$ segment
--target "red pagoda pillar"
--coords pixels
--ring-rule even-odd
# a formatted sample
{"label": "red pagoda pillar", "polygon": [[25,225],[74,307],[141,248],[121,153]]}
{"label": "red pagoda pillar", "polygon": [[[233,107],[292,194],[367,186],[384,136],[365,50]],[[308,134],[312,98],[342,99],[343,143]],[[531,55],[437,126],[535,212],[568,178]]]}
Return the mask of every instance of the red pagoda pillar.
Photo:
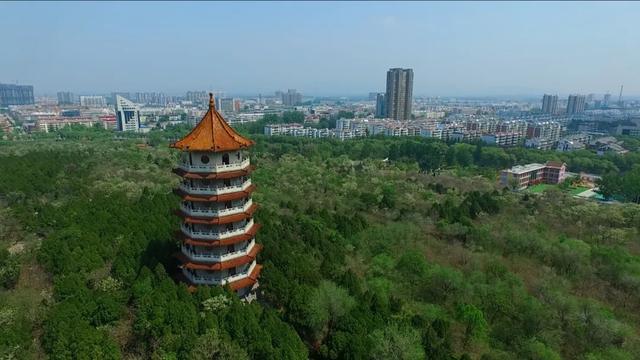
{"label": "red pagoda pillar", "polygon": [[256,261],[256,257],[263,246],[255,242],[255,235],[260,226],[254,222],[253,215],[258,206],[252,200],[251,195],[255,188],[249,176],[252,170],[246,151],[254,142],[243,137],[230,127],[215,107],[213,96],[210,94],[209,110],[195,128],[182,139],[172,144],[171,147],[182,150],[180,161],[174,172],[182,178],[176,193],[182,198],[178,214],[182,219],[180,234],[181,250],[178,256],[184,280],[193,285],[227,285],[237,292],[240,297],[251,300],[255,297],[261,266]]}

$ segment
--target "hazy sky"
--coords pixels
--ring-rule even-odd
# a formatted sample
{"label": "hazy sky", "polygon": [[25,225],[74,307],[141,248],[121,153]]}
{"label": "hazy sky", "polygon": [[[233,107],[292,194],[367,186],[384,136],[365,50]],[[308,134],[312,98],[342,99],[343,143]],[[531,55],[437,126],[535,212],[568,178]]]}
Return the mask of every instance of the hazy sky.
{"label": "hazy sky", "polygon": [[54,93],[59,90],[70,90],[75,92],[152,91],[179,93],[192,89],[221,89],[233,94],[268,94],[278,89],[295,88],[306,94],[363,94],[384,89],[386,70],[391,67],[410,67],[414,69],[414,95],[487,95],[589,92],[617,94],[620,84],[625,83],[625,94],[640,94],[640,3],[548,2],[445,3],[321,2],[209,3],[205,2],[179,3],[162,2],[56,3],[0,3],[0,82],[33,84],[37,93]]}

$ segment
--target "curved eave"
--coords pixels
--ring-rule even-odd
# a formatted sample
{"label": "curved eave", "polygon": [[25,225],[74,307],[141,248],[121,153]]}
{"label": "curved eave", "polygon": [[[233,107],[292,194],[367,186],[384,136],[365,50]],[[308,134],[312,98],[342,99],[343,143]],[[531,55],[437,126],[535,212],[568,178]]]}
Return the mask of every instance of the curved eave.
{"label": "curved eave", "polygon": [[[253,286],[257,282],[262,270],[263,266],[257,263],[256,265],[251,273],[248,277],[241,279],[235,281],[227,284],[231,289],[235,291],[248,287]],[[180,273],[177,276],[179,281],[183,282],[189,285],[187,290],[193,294],[197,289],[198,284],[193,283],[186,277]]]}
{"label": "curved eave", "polygon": [[262,249],[262,244],[256,244],[248,254],[231,260],[214,263],[203,263],[195,262],[183,254],[181,253],[175,255],[182,264],[181,266],[188,269],[196,270],[200,270],[217,271],[224,270],[247,264],[251,262],[255,259],[257,255]]}
{"label": "curved eave", "polygon": [[226,122],[224,118],[215,108],[213,98],[211,98],[209,109],[198,124],[182,139],[174,143],[170,144],[170,147],[186,151],[211,151],[216,152],[237,150],[247,148],[255,144],[255,142],[242,136]]}
{"label": "curved eave", "polygon": [[178,215],[183,218],[186,223],[213,225],[224,224],[231,223],[247,219],[253,216],[258,207],[258,204],[254,203],[245,212],[219,217],[197,217],[191,216],[179,210],[177,212]]}
{"label": "curved eave", "polygon": [[185,151],[191,151],[214,152],[235,151],[248,148],[254,145],[255,143],[254,141],[250,141],[250,143],[246,144],[236,144],[217,146],[218,145],[210,146],[189,146],[177,143],[170,144],[169,147]]}
{"label": "curved eave", "polygon": [[209,247],[214,247],[225,246],[239,243],[244,241],[248,241],[255,237],[258,231],[261,227],[261,224],[255,223],[246,233],[239,235],[220,240],[210,240],[196,239],[185,236],[183,232],[179,232],[178,238],[185,244],[196,246]]}
{"label": "curved eave", "polygon": [[172,169],[173,173],[184,178],[191,179],[202,179],[206,180],[225,179],[235,178],[248,175],[255,169],[255,165],[249,165],[246,169],[231,171],[227,172],[211,173],[209,172],[205,173],[189,172],[184,170],[180,168],[176,168]]}
{"label": "curved eave", "polygon": [[174,193],[181,197],[183,201],[208,202],[223,202],[235,200],[247,197],[256,189],[256,185],[252,184],[245,190],[237,192],[230,193],[219,195],[199,195],[191,194],[186,192],[181,189],[174,189]]}
{"label": "curved eave", "polygon": [[248,277],[241,279],[235,281],[228,284],[228,285],[232,290],[236,291],[247,287],[252,286],[256,283],[261,273],[262,265],[256,264],[255,268]]}

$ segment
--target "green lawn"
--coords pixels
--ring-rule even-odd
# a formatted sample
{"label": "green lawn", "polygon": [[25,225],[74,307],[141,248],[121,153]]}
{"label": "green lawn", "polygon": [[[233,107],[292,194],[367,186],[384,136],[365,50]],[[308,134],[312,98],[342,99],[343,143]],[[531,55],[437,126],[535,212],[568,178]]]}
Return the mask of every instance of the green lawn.
{"label": "green lawn", "polygon": [[585,187],[577,186],[579,187],[574,187],[569,189],[570,194],[575,195],[577,195],[581,193],[590,189],[591,188]]}
{"label": "green lawn", "polygon": [[[543,184],[539,184],[531,186],[526,189],[529,192],[538,194],[541,193],[550,188],[557,187],[557,185],[551,184],[547,184],[541,183]],[[572,195],[576,195],[590,189],[587,187],[579,186],[577,187],[572,187],[568,189],[564,190]]]}
{"label": "green lawn", "polygon": [[528,191],[532,193],[541,193],[547,189],[555,186],[556,185],[547,184],[541,183],[543,184],[539,184],[531,186],[528,187],[527,190]]}

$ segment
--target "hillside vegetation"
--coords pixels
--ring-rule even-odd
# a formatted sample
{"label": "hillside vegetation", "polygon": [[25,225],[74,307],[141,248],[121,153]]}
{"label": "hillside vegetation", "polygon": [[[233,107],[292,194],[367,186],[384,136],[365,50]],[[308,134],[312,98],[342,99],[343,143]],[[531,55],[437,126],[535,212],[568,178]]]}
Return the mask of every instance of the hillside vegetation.
{"label": "hillside vegetation", "polygon": [[179,201],[171,191],[179,179],[169,171],[178,159],[161,135],[151,134],[151,146],[137,146],[138,139],[113,139],[109,132],[70,129],[51,137],[0,143],[0,358],[105,359],[309,359],[639,359],[640,351],[640,205],[629,203],[606,205],[575,199],[555,188],[537,196],[500,190],[496,183],[497,169],[520,162],[552,160],[562,155],[572,171],[632,172],[638,155],[597,157],[584,153],[564,155],[520,149],[506,151],[497,148],[414,139],[366,139],[343,142],[259,137],[251,155],[257,169],[252,176],[259,188],[253,199],[262,205],[255,219],[264,225],[257,239],[265,247],[258,260],[263,264],[260,301],[245,305],[226,289],[201,287],[191,295],[184,284],[174,283],[177,219],[172,213]]}

